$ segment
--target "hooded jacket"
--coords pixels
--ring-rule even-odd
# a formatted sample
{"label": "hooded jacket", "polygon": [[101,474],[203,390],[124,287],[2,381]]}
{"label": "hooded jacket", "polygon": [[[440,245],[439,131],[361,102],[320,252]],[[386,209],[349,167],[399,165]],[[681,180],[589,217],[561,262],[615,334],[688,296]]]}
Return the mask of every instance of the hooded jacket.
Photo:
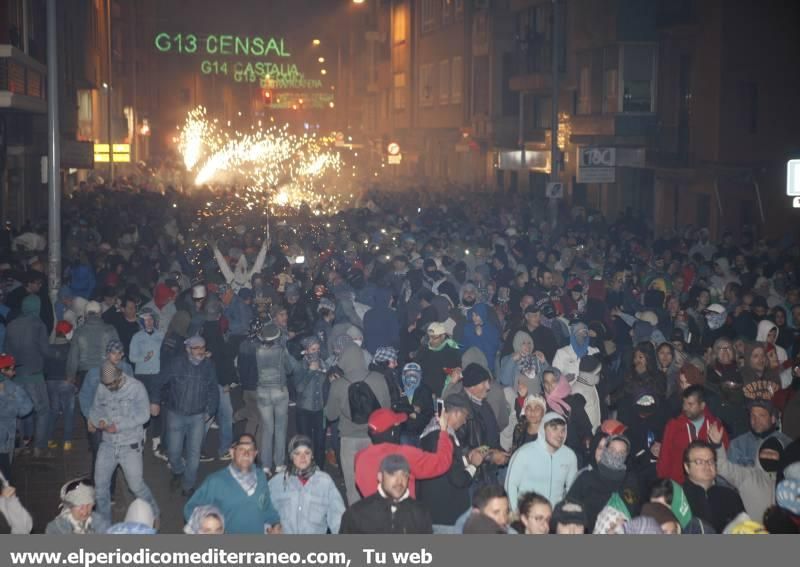
{"label": "hooded jacket", "polygon": [[708,427],[710,422],[714,423],[723,429],[723,443],[726,448],[729,444],[729,438],[720,420],[716,418],[706,405],[704,412],[705,419],[699,431],[696,431],[691,421],[682,413],[668,422],[665,428],[657,468],[658,476],[662,478],[669,478],[681,484],[683,483],[685,478],[683,456],[685,450],[691,442],[698,439],[708,441]]}
{"label": "hooded jacket", "polygon": [[19,368],[16,380],[19,384],[25,382],[27,377],[37,377],[43,381],[44,360],[50,352],[48,334],[45,325],[39,317],[40,301],[37,295],[29,295],[22,301],[22,316],[10,322],[7,328],[5,349],[16,358]]}
{"label": "hooded jacket", "polygon": [[364,327],[364,348],[373,355],[377,348],[383,346],[399,347],[400,325],[397,312],[389,307],[390,291],[379,287],[375,292],[375,306],[365,313],[363,321]]}
{"label": "hooded jacket", "polygon": [[85,324],[76,330],[71,341],[67,363],[66,374],[69,379],[75,377],[78,371],[87,371],[93,368],[99,368],[105,359],[107,343],[112,340],[120,340],[115,327],[105,323],[98,315],[88,315]]}
{"label": "hooded jacket", "polygon": [[732,439],[727,451],[727,457],[730,463],[743,466],[750,467],[756,464],[758,460],[758,455],[762,442],[774,436],[784,447],[792,443],[792,438],[776,428],[767,435],[763,437],[758,437],[751,430],[733,439]]}
{"label": "hooded jacket", "polygon": [[[744,505],[745,510],[750,517],[760,519],[764,517],[764,512],[775,503],[775,489],[777,472],[767,472],[762,466],[757,455],[754,466],[743,466],[734,464],[729,461],[724,447],[718,447],[717,452],[717,466],[718,474],[724,478],[737,489]],[[785,448],[787,444],[777,438],[773,438]],[[771,438],[766,438],[759,447],[759,452],[762,446]]]}
{"label": "hooded jacket", "polygon": [[13,454],[17,427],[17,419],[30,414],[33,409],[33,403],[27,392],[20,386],[10,380],[3,380],[0,384],[0,454]]}
{"label": "hooded jacket", "polygon": [[549,412],[543,417],[540,427],[540,435],[536,441],[523,445],[512,457],[508,467],[505,488],[512,508],[516,511],[519,495],[532,490],[547,498],[553,506],[562,500],[573,483],[577,475],[577,458],[574,452],[564,444],[552,454],[549,450],[546,440],[545,427],[551,421],[564,418],[554,412]]}
{"label": "hooded jacket", "polygon": [[[160,358],[161,348],[165,335],[159,328],[155,328],[152,333],[146,333],[140,320],[141,330],[135,334],[131,340],[129,351],[129,360],[134,366],[136,375],[148,375],[153,376],[159,374],[160,370]],[[154,354],[147,360],[147,354],[151,352]]]}
{"label": "hooded jacket", "polygon": [[[467,315],[467,321],[464,327],[462,346],[462,351],[465,351],[471,347],[476,347],[481,350],[485,356],[489,364],[490,371],[494,371],[496,363],[498,351],[500,350],[501,342],[500,332],[491,319],[489,313],[489,306],[484,303],[479,303],[470,310]],[[472,314],[473,312],[480,316],[483,323],[482,328],[482,332],[478,336],[477,328],[472,321]]]}
{"label": "hooded jacket", "polygon": [[[777,343],[780,333],[779,327],[771,321],[767,320],[763,320],[759,322],[756,340],[768,345],[768,335],[771,330],[775,328],[776,335],[774,347],[777,353],[778,360],[781,365],[787,361],[788,355],[785,349]],[[780,373],[781,388],[786,388],[792,383],[792,375],[791,368],[779,369]]]}
{"label": "hooded jacket", "polygon": [[368,424],[356,424],[352,422],[349,404],[348,388],[353,383],[360,381],[366,381],[383,409],[391,406],[391,398],[385,377],[377,372],[369,371],[365,362],[362,349],[355,344],[349,344],[341,354],[338,363],[344,374],[344,378],[335,380],[331,385],[329,396],[325,408],[325,418],[330,421],[339,420],[339,430],[342,437],[355,438],[367,438]]}

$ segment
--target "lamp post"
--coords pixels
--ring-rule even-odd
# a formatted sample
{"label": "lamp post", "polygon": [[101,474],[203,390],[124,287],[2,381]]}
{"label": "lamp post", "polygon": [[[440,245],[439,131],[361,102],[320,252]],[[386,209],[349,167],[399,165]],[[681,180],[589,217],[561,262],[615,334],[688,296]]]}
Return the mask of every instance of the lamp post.
{"label": "lamp post", "polygon": [[[559,125],[558,118],[559,76],[559,27],[560,11],[561,5],[559,0],[553,0],[552,39],[552,90],[551,99],[552,99],[551,110],[551,182],[558,182],[559,178],[559,168],[558,125]],[[558,200],[554,198],[550,198],[550,204],[551,224],[554,229],[558,220]]]}
{"label": "lamp post", "polygon": [[58,97],[58,57],[56,0],[47,0],[46,10],[47,42],[47,96],[48,118],[48,282],[51,302],[55,305],[60,284],[61,270],[61,223],[60,214],[61,210],[60,145],[60,135]]}

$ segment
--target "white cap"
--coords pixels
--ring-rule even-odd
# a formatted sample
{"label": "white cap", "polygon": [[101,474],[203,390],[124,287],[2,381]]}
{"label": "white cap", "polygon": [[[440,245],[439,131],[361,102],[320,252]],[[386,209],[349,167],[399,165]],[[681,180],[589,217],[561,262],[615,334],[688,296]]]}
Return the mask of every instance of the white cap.
{"label": "white cap", "polygon": [[85,311],[87,315],[90,314],[98,314],[102,313],[102,307],[99,302],[95,301],[89,301],[86,305]]}
{"label": "white cap", "polygon": [[636,313],[636,318],[651,324],[651,325],[656,326],[658,325],[658,317],[654,311],[648,310],[643,311]]}
{"label": "white cap", "polygon": [[706,309],[706,311],[718,314],[723,314],[727,311],[726,310],[722,305],[714,303],[716,304],[714,304],[709,305]]}
{"label": "white cap", "polygon": [[205,285],[197,284],[192,287],[192,299],[201,299],[207,297],[207,291]]}

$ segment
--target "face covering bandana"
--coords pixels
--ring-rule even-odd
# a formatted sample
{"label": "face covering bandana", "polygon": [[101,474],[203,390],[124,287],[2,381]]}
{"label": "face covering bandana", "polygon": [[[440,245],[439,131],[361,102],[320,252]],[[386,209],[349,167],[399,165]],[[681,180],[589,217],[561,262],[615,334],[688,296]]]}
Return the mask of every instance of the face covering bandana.
{"label": "face covering bandana", "polygon": [[725,314],[710,313],[706,315],[706,319],[709,327],[712,330],[717,330],[723,326],[725,322],[726,318]]}

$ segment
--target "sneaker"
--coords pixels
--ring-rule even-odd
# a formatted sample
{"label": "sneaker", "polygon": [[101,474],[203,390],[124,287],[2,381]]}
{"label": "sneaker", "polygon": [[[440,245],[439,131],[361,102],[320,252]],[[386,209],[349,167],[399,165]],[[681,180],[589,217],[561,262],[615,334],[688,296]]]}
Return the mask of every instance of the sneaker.
{"label": "sneaker", "polygon": [[286,466],[282,465],[275,467],[275,473],[276,475],[283,474],[286,470]]}
{"label": "sneaker", "polygon": [[152,449],[153,453],[157,451],[160,445],[160,437],[153,437],[151,440]]}
{"label": "sneaker", "polygon": [[154,451],[153,454],[156,458],[166,462],[170,461],[169,460],[168,455],[164,452],[163,448],[159,445]]}
{"label": "sneaker", "polygon": [[296,401],[290,401],[288,405],[290,406],[288,407],[296,407]]}
{"label": "sneaker", "polygon": [[53,440],[49,440],[47,445],[48,449],[57,449],[59,445],[57,441]]}
{"label": "sneaker", "polygon": [[209,428],[213,430],[215,430],[219,429],[219,425],[217,424],[216,420],[213,420],[210,425]]}
{"label": "sneaker", "polygon": [[218,457],[219,462],[220,461],[231,461],[232,457],[230,452],[226,452]]}
{"label": "sneaker", "polygon": [[263,471],[268,479],[271,479],[274,474],[270,468],[268,467],[263,467]]}
{"label": "sneaker", "polygon": [[214,458],[205,454],[201,453],[199,460],[199,461],[204,463],[207,462],[211,462],[215,460]]}
{"label": "sneaker", "polygon": [[67,452],[71,451],[73,447],[73,443],[70,441],[65,441],[63,446],[63,450],[66,452]]}
{"label": "sneaker", "polygon": [[326,460],[328,464],[338,468],[338,464],[336,454],[334,450],[330,449],[326,451]]}

